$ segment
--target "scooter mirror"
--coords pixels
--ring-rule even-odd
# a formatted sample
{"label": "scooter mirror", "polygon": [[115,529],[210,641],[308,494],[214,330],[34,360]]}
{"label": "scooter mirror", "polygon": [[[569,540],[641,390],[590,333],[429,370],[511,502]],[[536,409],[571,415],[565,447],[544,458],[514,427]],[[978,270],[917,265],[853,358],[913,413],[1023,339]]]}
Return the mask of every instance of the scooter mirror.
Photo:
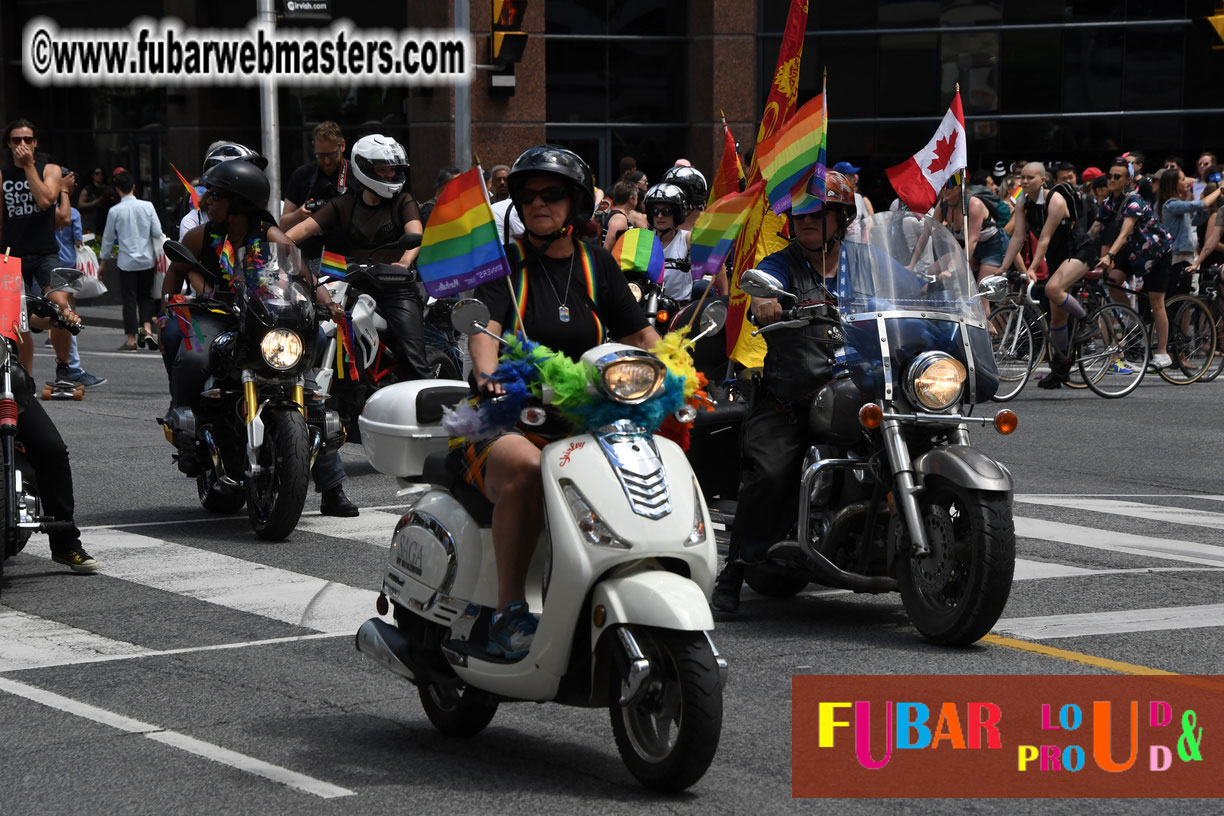
{"label": "scooter mirror", "polygon": [[490,319],[490,314],[487,306],[482,302],[473,298],[465,298],[456,303],[451,312],[451,324],[456,331],[468,336],[484,332]]}
{"label": "scooter mirror", "polygon": [[992,303],[998,303],[1005,299],[1009,292],[1009,284],[1007,278],[1001,275],[991,275],[983,279],[979,284],[979,295]]}
{"label": "scooter mirror", "polygon": [[187,247],[180,242],[172,240],[166,240],[163,246],[163,251],[171,261],[190,265],[211,281],[216,281],[216,275],[202,265]]}
{"label": "scooter mirror", "polygon": [[76,269],[60,267],[53,269],[50,283],[53,291],[64,291],[76,295],[80,293],[84,276],[82,272]]}
{"label": "scooter mirror", "polygon": [[753,297],[766,298],[776,298],[787,294],[783,288],[781,282],[769,274],[757,269],[748,269],[743,272],[740,279],[740,286],[743,291]]}
{"label": "scooter mirror", "polygon": [[727,318],[728,310],[726,301],[716,300],[710,302],[703,308],[701,318],[701,331],[700,336],[707,336],[718,332],[724,325]]}

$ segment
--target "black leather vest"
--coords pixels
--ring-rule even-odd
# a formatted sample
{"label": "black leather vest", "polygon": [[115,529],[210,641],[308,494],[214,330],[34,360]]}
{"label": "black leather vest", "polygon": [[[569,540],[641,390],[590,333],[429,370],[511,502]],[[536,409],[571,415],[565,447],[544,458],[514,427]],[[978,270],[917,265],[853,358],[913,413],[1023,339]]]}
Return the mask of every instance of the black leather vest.
{"label": "black leather vest", "polygon": [[[827,327],[823,325],[809,325],[804,327],[779,329],[765,333],[767,348],[763,369],[766,390],[777,399],[786,402],[802,402],[811,397],[832,375],[832,347],[827,343],[818,342],[826,337]],[[790,276],[788,291],[797,296],[799,305],[829,300],[832,295],[824,289],[821,277],[809,264],[801,248],[795,243],[782,251]]]}

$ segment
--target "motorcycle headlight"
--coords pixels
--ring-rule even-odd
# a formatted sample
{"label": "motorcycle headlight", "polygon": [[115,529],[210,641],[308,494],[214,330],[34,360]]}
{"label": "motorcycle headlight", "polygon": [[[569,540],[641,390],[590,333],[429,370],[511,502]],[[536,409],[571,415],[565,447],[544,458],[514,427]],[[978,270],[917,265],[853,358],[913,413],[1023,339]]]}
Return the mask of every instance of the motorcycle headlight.
{"label": "motorcycle headlight", "polygon": [[641,287],[637,282],[629,282],[628,286],[636,301],[640,303],[642,299],[643,295]]}
{"label": "motorcycle headlight", "polygon": [[279,371],[284,371],[292,368],[297,365],[302,356],[304,348],[302,340],[297,333],[287,329],[273,329],[265,334],[260,343],[260,348],[264,361],[271,367]]}
{"label": "motorcycle headlight", "polygon": [[920,356],[911,364],[905,382],[907,396],[919,406],[928,411],[944,411],[960,402],[963,393],[967,370],[961,362],[942,352],[928,352]]}
{"label": "motorcycle headlight", "polygon": [[663,384],[666,373],[666,366],[656,358],[644,354],[640,356],[630,356],[620,357],[602,365],[597,365],[602,389],[609,398],[625,404],[639,404],[654,395]]}

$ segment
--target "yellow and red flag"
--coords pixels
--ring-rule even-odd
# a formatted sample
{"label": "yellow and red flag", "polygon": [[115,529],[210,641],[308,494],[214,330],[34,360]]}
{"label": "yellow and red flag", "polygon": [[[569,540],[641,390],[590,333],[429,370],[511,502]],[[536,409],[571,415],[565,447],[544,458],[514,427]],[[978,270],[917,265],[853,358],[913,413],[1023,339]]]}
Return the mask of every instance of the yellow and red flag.
{"label": "yellow and red flag", "polygon": [[[749,209],[749,215],[736,244],[734,270],[730,283],[729,313],[726,328],[728,356],[746,366],[753,367],[763,365],[766,342],[760,337],[752,337],[751,331],[746,331],[749,297],[739,288],[739,276],[746,269],[751,268],[767,255],[786,246],[786,239],[777,235],[786,227],[785,219],[770,212],[763,190]],[[792,116],[797,105],[799,70],[808,11],[808,0],[791,0],[787,21],[773,81],[767,99],[747,179],[750,186],[762,178],[758,166],[759,146]]]}

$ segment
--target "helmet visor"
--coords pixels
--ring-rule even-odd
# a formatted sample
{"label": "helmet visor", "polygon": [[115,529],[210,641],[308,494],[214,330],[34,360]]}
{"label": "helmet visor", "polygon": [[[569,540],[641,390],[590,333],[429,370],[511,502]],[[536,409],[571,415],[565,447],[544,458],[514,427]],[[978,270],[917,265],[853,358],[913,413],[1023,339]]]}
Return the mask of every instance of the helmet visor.
{"label": "helmet visor", "polygon": [[407,165],[402,163],[396,163],[380,159],[373,160],[358,155],[352,160],[361,169],[362,173],[372,180],[389,184],[402,184],[406,181]]}

